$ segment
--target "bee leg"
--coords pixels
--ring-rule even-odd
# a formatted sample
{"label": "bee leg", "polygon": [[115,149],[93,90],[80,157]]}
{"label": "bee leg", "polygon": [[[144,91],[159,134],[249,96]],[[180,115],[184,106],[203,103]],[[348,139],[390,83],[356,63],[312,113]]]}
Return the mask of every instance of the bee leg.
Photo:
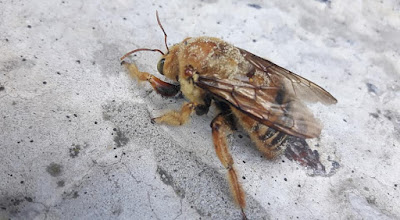
{"label": "bee leg", "polygon": [[122,61],[121,64],[125,66],[128,70],[131,76],[135,78],[139,81],[148,81],[155,90],[158,93],[163,96],[169,97],[174,96],[180,91],[180,86],[178,85],[171,84],[163,81],[156,77],[146,72],[142,72],[138,70],[137,66],[135,64]]}
{"label": "bee leg", "polygon": [[171,111],[159,117],[155,118],[152,119],[152,123],[164,123],[170,125],[179,126],[185,124],[188,120],[191,114],[195,111],[196,105],[195,103],[189,102],[190,103],[185,103],[182,107],[180,111]]}
{"label": "bee leg", "polygon": [[228,177],[231,191],[235,201],[239,206],[241,210],[243,219],[247,219],[247,218],[244,212],[244,209],[246,205],[245,198],[245,194],[240,184],[235,170],[233,166],[234,162],[232,157],[229,151],[226,137],[231,131],[230,125],[226,118],[225,114],[221,113],[216,118],[215,117],[211,123],[213,140],[216,153],[223,166],[227,169],[228,173]]}

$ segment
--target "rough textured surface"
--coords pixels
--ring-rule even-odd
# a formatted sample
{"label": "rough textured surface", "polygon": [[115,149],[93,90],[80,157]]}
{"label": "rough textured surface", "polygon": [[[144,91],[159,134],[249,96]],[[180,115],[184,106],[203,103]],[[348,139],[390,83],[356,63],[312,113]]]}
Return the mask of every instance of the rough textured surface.
{"label": "rough textured surface", "polygon": [[[318,150],[322,162],[334,161],[332,175],[312,175],[302,167],[283,156],[273,161],[266,161],[253,146],[246,134],[239,132],[231,137],[231,148],[248,200],[247,215],[252,219],[400,219],[400,161],[400,98],[400,4],[395,0],[372,1],[267,1],[223,1],[211,0],[187,2],[173,0],[168,2],[102,1],[0,1],[0,158],[0,219],[240,219],[240,212],[233,203],[223,169],[215,155],[211,140],[209,125],[215,110],[202,117],[194,116],[188,125],[177,128],[150,124],[150,118],[160,114],[166,109],[178,108],[183,100],[161,98],[146,84],[139,84],[131,80],[119,64],[118,58],[126,52],[139,47],[164,48],[162,33],[156,23],[155,10],[159,11],[161,20],[168,34],[169,45],[181,41],[184,37],[206,35],[222,38],[237,46],[269,59],[319,84],[333,94],[340,101],[334,106],[310,105],[316,115],[325,125],[320,139],[306,140],[311,147]],[[141,70],[156,73],[157,53],[139,53],[132,57]]]}

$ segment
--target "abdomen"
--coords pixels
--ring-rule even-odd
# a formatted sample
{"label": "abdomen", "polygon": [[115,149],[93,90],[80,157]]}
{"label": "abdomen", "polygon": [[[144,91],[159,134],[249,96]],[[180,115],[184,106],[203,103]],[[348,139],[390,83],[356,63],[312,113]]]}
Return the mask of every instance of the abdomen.
{"label": "abdomen", "polygon": [[261,123],[242,112],[235,108],[231,107],[232,112],[238,120],[239,124],[244,128],[249,135],[251,139],[255,144],[258,149],[270,160],[278,155],[284,150],[282,144],[287,138],[287,134],[269,127]]}

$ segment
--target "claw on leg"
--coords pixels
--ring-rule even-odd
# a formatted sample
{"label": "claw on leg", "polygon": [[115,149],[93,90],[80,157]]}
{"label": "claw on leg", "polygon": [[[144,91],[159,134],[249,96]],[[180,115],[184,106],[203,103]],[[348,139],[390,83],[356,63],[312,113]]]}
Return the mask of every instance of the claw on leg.
{"label": "claw on leg", "polygon": [[137,66],[135,64],[122,61],[121,64],[122,65],[126,67],[132,77],[137,79],[139,81],[148,81],[151,85],[156,91],[158,93],[162,95],[163,96],[168,96],[166,97],[175,96],[180,90],[180,86],[178,85],[171,84],[163,81],[156,77],[146,72],[142,72],[138,70]]}
{"label": "claw on leg", "polygon": [[211,122],[213,140],[216,153],[223,166],[227,169],[229,182],[232,194],[236,203],[241,208],[242,214],[243,219],[248,219],[243,211],[246,205],[245,194],[239,181],[235,170],[233,166],[234,162],[232,157],[229,151],[226,137],[230,132],[230,126],[226,122],[225,117],[227,116],[220,114]]}
{"label": "claw on leg", "polygon": [[197,104],[189,102],[191,103],[185,103],[182,107],[180,111],[172,111],[168,112],[160,117],[152,118],[152,122],[159,123],[164,123],[170,125],[179,126],[185,124],[188,120],[190,116],[194,111]]}
{"label": "claw on leg", "polygon": [[248,220],[248,219],[243,209],[241,209],[242,216],[242,220]]}

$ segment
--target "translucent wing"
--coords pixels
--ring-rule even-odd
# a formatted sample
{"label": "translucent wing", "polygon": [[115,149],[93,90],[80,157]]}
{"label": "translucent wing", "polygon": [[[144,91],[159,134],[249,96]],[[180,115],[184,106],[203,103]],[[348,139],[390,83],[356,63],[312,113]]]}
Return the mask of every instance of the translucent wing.
{"label": "translucent wing", "polygon": [[240,50],[245,59],[253,66],[249,72],[235,75],[233,77],[223,78],[218,73],[201,74],[197,80],[196,85],[208,91],[218,98],[227,102],[238,109],[259,121],[268,126],[279,130],[291,135],[304,138],[311,138],[318,137],[321,130],[321,126],[301,100],[314,101],[320,101],[326,104],[336,103],[336,99],[320,87],[313,83],[282,68],[268,61],[258,57],[244,50]]}
{"label": "translucent wing", "polygon": [[337,103],[337,100],[328,92],[316,84],[302,77],[279,66],[267,60],[257,56],[243,49],[239,49],[239,50],[246,60],[249,62],[257,69],[264,72],[273,78],[276,77],[279,81],[285,85],[286,91],[294,94],[298,98],[304,101],[309,102],[320,102],[326,105],[333,104]]}

